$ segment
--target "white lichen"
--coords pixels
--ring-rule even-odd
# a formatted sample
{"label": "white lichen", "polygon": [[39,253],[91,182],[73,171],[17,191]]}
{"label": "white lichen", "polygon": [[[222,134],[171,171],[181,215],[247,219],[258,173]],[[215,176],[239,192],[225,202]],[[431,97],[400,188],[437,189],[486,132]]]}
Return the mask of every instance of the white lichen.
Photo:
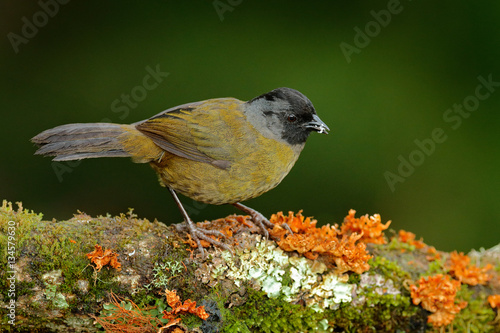
{"label": "white lichen", "polygon": [[238,288],[245,282],[251,282],[252,286],[257,286],[272,298],[283,296],[285,301],[292,302],[304,300],[307,305],[318,311],[322,311],[327,308],[336,309],[341,302],[351,302],[353,285],[347,284],[344,277],[339,277],[333,272],[327,272],[326,264],[297,256],[290,256],[270,241],[261,239],[259,235],[258,241],[254,247],[236,251],[238,255],[234,257],[227,251],[220,253],[220,257],[213,257],[212,262],[202,267],[210,272],[211,281],[208,281],[206,272],[197,273],[202,281],[212,286],[216,285],[218,280],[225,279],[231,279]]}
{"label": "white lichen", "polygon": [[360,281],[359,285],[355,289],[354,295],[356,295],[352,305],[359,306],[365,304],[366,300],[366,292],[373,292],[379,295],[397,295],[401,293],[394,285],[393,280],[384,278],[382,275],[370,272],[366,272],[360,275]]}
{"label": "white lichen", "polygon": [[352,293],[353,285],[351,285],[341,281],[336,274],[332,272],[323,276],[323,281],[313,287],[310,291],[311,298],[306,303],[311,306],[315,306],[312,309],[319,310],[327,308],[336,309],[341,302],[350,302],[352,299]]}

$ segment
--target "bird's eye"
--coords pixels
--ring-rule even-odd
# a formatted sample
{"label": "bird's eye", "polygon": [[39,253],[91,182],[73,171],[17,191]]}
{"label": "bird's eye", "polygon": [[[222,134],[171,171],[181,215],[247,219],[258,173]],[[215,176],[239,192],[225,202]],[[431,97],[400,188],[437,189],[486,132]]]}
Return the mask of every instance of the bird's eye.
{"label": "bird's eye", "polygon": [[288,114],[287,120],[290,122],[294,122],[298,119],[297,118],[295,115],[291,114],[289,116]]}

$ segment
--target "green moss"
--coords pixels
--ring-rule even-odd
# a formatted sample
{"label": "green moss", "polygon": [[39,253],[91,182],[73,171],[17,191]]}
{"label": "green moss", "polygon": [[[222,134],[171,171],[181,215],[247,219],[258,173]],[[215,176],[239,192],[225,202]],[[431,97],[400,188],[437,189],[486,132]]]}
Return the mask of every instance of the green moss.
{"label": "green moss", "polygon": [[355,285],[358,285],[360,282],[360,274],[355,274],[353,273],[349,275],[349,279],[348,279],[347,283]]}
{"label": "green moss", "polygon": [[[326,312],[327,318],[330,324],[336,331],[349,332],[394,332],[398,330],[409,331],[413,331],[415,323],[419,323],[425,326],[425,314],[420,313],[418,308],[412,304],[409,293],[403,287],[404,284],[411,276],[399,265],[395,262],[381,256],[376,256],[369,261],[371,268],[370,273],[364,274],[378,274],[381,279],[392,280],[396,289],[402,293],[394,294],[381,293],[380,289],[384,289],[376,285],[366,285],[362,288],[358,287],[357,291],[358,295],[357,302],[361,302],[361,305],[346,304],[342,304],[338,310]],[[360,280],[359,275],[350,275],[349,283],[355,283],[360,287]]]}
{"label": "green moss", "polygon": [[[25,250],[27,244],[31,243],[30,231],[42,220],[42,214],[36,214],[32,211],[23,208],[21,203],[18,203],[18,210],[14,209],[12,203],[3,200],[0,210],[0,263],[1,267],[8,268],[0,270],[0,291],[4,299],[11,299],[8,297],[10,280],[6,279],[11,276],[9,272],[13,270],[14,265],[19,265],[19,259]],[[34,288],[34,282],[16,281],[16,295],[30,294],[32,286]]]}
{"label": "green moss", "polygon": [[429,263],[428,268],[426,272],[422,274],[423,276],[427,275],[446,274],[447,271],[444,266],[443,262],[439,259],[437,260],[435,260]]}
{"label": "green moss", "polygon": [[400,251],[402,250],[410,252],[414,251],[417,248],[413,245],[405,242],[401,242],[398,238],[399,237],[392,237],[390,241],[387,245],[383,246],[388,250],[396,250]]}
{"label": "green moss", "polygon": [[496,327],[493,322],[496,315],[494,310],[490,307],[485,305],[487,301],[487,297],[484,293],[480,293],[474,298],[474,292],[466,285],[462,285],[460,290],[457,292],[456,299],[460,300],[464,300],[468,302],[467,307],[461,310],[455,317],[453,324],[453,332],[476,333],[488,333],[499,332],[500,327],[498,322]]}
{"label": "green moss", "polygon": [[186,259],[189,252],[186,251],[184,246],[180,246],[166,249],[164,252],[164,257],[156,256],[154,258],[153,274],[148,282],[136,289],[130,297],[133,301],[141,307],[151,306],[155,303],[157,292],[163,292],[167,289],[172,290],[176,290],[178,295],[183,299],[192,298],[192,295],[206,295],[210,292],[206,285],[192,283],[195,279],[195,272],[198,268],[198,264]]}
{"label": "green moss", "polygon": [[[44,272],[62,269],[64,278],[56,290],[61,293],[78,295],[78,306],[86,310],[95,311],[98,305],[96,301],[107,296],[110,290],[118,291],[120,287],[118,283],[113,281],[117,271],[104,267],[98,272],[90,265],[88,260],[85,255],[88,250],[82,251],[81,246],[77,245],[80,241],[74,243],[70,241],[70,237],[61,236],[57,233],[62,230],[53,230],[53,245],[47,246],[42,243],[40,244],[40,251],[37,255],[32,267],[34,274],[39,276]],[[89,281],[87,293],[77,288],[77,281],[81,279]],[[56,307],[64,306],[65,304],[59,302]],[[69,306],[74,305],[75,302],[69,302]],[[89,244],[86,249],[92,249]],[[79,238],[75,234],[74,238]]]}
{"label": "green moss", "polygon": [[288,266],[284,268],[284,273],[282,277],[282,281],[281,282],[283,286],[285,286],[289,287],[292,285],[293,281],[292,277],[291,276],[291,266]]}
{"label": "green moss", "polygon": [[[98,301],[106,297],[110,290],[121,292],[119,284],[113,281],[116,272],[105,267],[99,273],[94,271],[85,255],[93,249],[93,245],[100,242],[100,237],[104,237],[106,228],[117,221],[110,218],[93,218],[80,214],[74,219],[67,221],[42,221],[42,215],[23,209],[21,203],[16,211],[9,202],[3,201],[0,212],[0,253],[7,253],[8,236],[9,226],[15,225],[15,236],[12,240],[16,247],[15,258],[24,262],[22,270],[23,280],[16,283],[17,295],[31,295],[37,285],[46,289],[44,299],[49,301],[48,306],[57,309],[67,309],[74,312],[74,306],[78,303],[78,311],[95,312],[99,306]],[[59,281],[55,284],[42,280],[45,273],[62,270]],[[5,284],[7,271],[3,270],[0,274],[0,287],[2,293],[8,289]],[[85,280],[89,282],[87,291],[78,290],[77,280]],[[5,268],[7,255],[1,255],[0,261]],[[35,302],[28,304],[34,310],[42,304]],[[73,295],[78,296],[67,299],[66,295]],[[82,223],[78,218],[85,219]],[[124,214],[119,219],[126,218]],[[139,227],[143,224],[138,223]]]}
{"label": "green moss", "polygon": [[223,332],[249,332],[253,331],[266,332],[321,332],[318,322],[323,319],[323,315],[307,307],[296,304],[292,304],[285,301],[280,298],[268,298],[265,293],[249,289],[248,291],[249,295],[247,302],[242,306],[235,309],[232,313],[226,312],[226,325]]}
{"label": "green moss", "polygon": [[[25,245],[31,241],[30,232],[43,218],[43,214],[38,214],[23,208],[21,203],[18,203],[18,209],[14,210],[11,202],[3,200],[2,205],[0,208],[0,248],[2,255],[0,261],[5,264],[7,255],[3,255],[7,253],[7,241],[14,243],[16,248],[16,257],[20,256],[20,251]],[[12,237],[10,240],[8,236]]]}
{"label": "green moss", "polygon": [[191,329],[193,328],[197,328],[201,326],[203,322],[203,320],[197,316],[193,314],[183,314],[178,317],[181,318],[181,322],[189,328]]}
{"label": "green moss", "polygon": [[[64,284],[72,283],[77,271],[79,276],[81,272],[89,262],[77,245],[71,242],[69,237],[63,236],[55,232],[62,232],[53,230],[52,233],[47,233],[45,237],[41,237],[32,244],[38,251],[32,266],[35,271],[42,273],[60,269],[64,269],[65,282]],[[50,241],[46,242],[48,238]]]}
{"label": "green moss", "polygon": [[397,284],[402,285],[404,281],[410,278],[410,274],[403,269],[399,264],[386,258],[382,256],[376,256],[371,258],[368,263],[370,264],[371,270],[379,273],[383,276],[391,279]]}
{"label": "green moss", "polygon": [[[118,295],[130,298],[122,304],[126,309],[132,306],[131,300],[142,309],[143,313],[161,319],[163,309],[168,309],[165,298],[157,295],[156,291],[176,290],[182,300],[191,299],[210,307],[214,315],[206,322],[191,314],[181,315],[182,323],[191,328],[203,326],[213,331],[238,332],[393,332],[401,331],[414,332],[433,329],[426,324],[427,312],[412,304],[409,293],[405,287],[409,281],[423,274],[432,275],[445,272],[440,260],[428,263],[422,251],[415,251],[415,247],[393,239],[388,246],[373,246],[375,257],[370,260],[371,270],[362,275],[350,274],[348,282],[351,288],[357,285],[355,304],[336,302],[335,306],[307,307],[308,293],[303,291],[321,282],[326,285],[330,276],[326,269],[318,269],[318,262],[305,263],[306,259],[289,257],[263,242],[248,250],[253,262],[226,260],[227,268],[221,269],[220,259],[205,262],[214,265],[207,273],[220,271],[221,284],[211,288],[208,284],[198,283],[194,273],[205,267],[187,259],[186,245],[174,234],[168,234],[169,242],[158,241],[158,233],[167,230],[140,219],[130,210],[127,214],[94,218],[80,214],[67,221],[42,221],[42,215],[21,208],[13,209],[11,204],[4,201],[0,209],[0,253],[4,254],[0,261],[7,268],[7,257],[14,256],[24,275],[16,284],[16,294],[26,296],[34,295],[41,287],[44,293],[37,301],[29,304],[28,313],[19,313],[27,317],[38,311],[54,310],[77,313],[98,313],[111,290]],[[486,295],[491,293],[491,286],[462,287],[456,298],[468,301],[468,306],[457,315],[453,325],[454,332],[498,332],[500,328],[492,325],[496,313],[486,303]],[[148,244],[148,250],[154,243],[155,251],[150,251],[151,256],[139,255],[130,257],[129,263],[141,278],[139,287],[131,291],[116,281],[116,270],[105,267],[97,273],[84,255],[92,250],[97,242],[107,248],[111,243],[115,250],[124,252],[131,248],[145,251],[141,244]],[[264,292],[252,290],[249,285],[255,286],[250,278],[262,264],[266,265],[262,271],[264,277],[273,268],[271,276],[279,276],[279,293],[270,299]],[[394,285],[373,286],[365,281],[366,273],[381,281],[391,279]],[[15,223],[15,251],[10,255],[8,245],[9,227]],[[5,301],[8,291],[5,269],[0,274],[0,291]],[[239,281],[234,290],[220,290],[222,283]],[[115,306],[107,304],[101,315],[118,310]],[[89,283],[85,288],[77,287],[82,280]],[[326,298],[339,297],[337,290]],[[298,291],[290,297],[291,289]],[[152,272],[149,277],[143,272]]]}
{"label": "green moss", "polygon": [[417,320],[419,315],[417,307],[412,306],[410,297],[402,295],[382,295],[372,292],[365,293],[366,299],[366,304],[359,306],[342,305],[337,311],[327,311],[327,318],[336,331],[349,332],[394,332],[398,330],[408,331]]}

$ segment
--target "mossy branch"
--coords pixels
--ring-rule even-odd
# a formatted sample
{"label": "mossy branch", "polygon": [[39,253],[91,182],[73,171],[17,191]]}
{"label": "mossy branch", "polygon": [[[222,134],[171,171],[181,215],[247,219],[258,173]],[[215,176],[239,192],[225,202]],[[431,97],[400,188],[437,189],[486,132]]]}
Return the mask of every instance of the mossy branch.
{"label": "mossy branch", "polygon": [[[441,274],[451,274],[447,264],[450,254],[430,251],[431,247],[393,237],[388,244],[368,245],[368,253],[374,257],[368,262],[370,269],[361,274],[351,272],[342,274],[321,257],[306,259],[295,251],[283,252],[273,240],[265,240],[253,232],[253,226],[241,216],[211,222],[222,230],[232,223],[241,227],[231,229],[231,242],[235,255],[213,248],[207,249],[208,257],[204,262],[186,242],[186,235],[173,226],[138,218],[132,211],[118,216],[92,217],[80,212],[67,221],[43,220],[42,215],[22,208],[14,209],[11,204],[4,201],[0,211],[0,248],[2,259],[0,304],[2,308],[1,330],[14,332],[59,331],[91,332],[119,327],[124,332],[169,332],[175,329],[186,332],[338,332],[357,332],[394,331],[419,332],[440,330],[427,323],[430,312],[413,303],[409,286],[417,284],[420,277]],[[473,251],[469,255],[477,265],[493,264],[488,281],[474,286],[463,285],[456,295],[458,301],[467,302],[467,306],[458,313],[451,324],[454,332],[496,332],[499,328],[498,312],[487,303],[488,296],[500,293],[500,245],[487,251]],[[211,315],[206,321],[192,314],[181,312],[174,321],[163,316],[167,310],[174,313],[165,297],[165,289],[176,290],[181,300],[194,300]],[[85,255],[94,251],[96,243],[115,254],[121,267],[104,263],[100,271]],[[134,323],[141,323],[138,329]]]}

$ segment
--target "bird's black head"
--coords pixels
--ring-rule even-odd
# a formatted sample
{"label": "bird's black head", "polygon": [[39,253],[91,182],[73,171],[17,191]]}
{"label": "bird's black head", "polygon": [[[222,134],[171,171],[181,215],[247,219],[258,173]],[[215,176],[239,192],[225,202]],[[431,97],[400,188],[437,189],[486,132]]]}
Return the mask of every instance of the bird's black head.
{"label": "bird's black head", "polygon": [[311,132],[315,131],[319,133],[328,133],[329,128],[317,115],[314,107],[310,100],[304,95],[298,91],[290,88],[278,88],[259,96],[247,102],[249,112],[247,112],[251,122],[265,128],[258,128],[264,135],[267,132],[291,145],[303,145]]}

